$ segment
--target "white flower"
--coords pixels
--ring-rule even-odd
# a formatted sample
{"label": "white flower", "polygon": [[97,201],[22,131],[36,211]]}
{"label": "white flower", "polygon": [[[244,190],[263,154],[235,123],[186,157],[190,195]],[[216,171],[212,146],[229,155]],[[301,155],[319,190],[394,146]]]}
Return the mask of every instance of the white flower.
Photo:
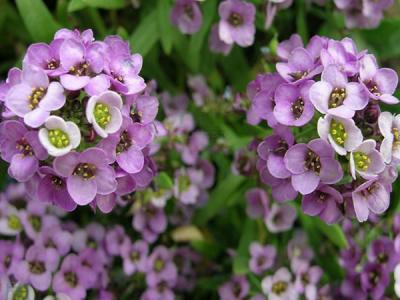
{"label": "white flower", "polygon": [[394,157],[396,160],[400,160],[400,138],[399,134],[400,128],[400,115],[395,116],[388,112],[382,112],[379,117],[378,122],[379,127],[380,131],[384,138],[381,144],[380,151],[386,163],[390,163]]}
{"label": "white flower", "polygon": [[50,296],[50,295],[45,297],[43,300],[70,300],[72,299],[68,296],[64,294],[60,293],[59,293],[55,296]]}
{"label": "white flower", "polygon": [[8,204],[9,203],[5,203],[5,207],[2,207],[1,210],[2,214],[0,218],[0,234],[7,236],[15,236],[19,234],[22,230],[23,228],[18,210],[13,206]]}
{"label": "white flower", "polygon": [[330,115],[326,115],[323,119],[322,116],[318,121],[318,125],[317,127],[319,136],[323,139],[329,141],[329,142],[337,153],[343,156],[357,148],[361,144],[363,140],[363,136],[361,130],[357,127],[352,119],[346,119],[342,118],[334,117]]}
{"label": "white flower", "polygon": [[19,299],[24,300],[33,300],[35,299],[35,295],[34,291],[32,287],[28,285],[25,285],[17,283],[9,292],[8,295],[7,300]]}
{"label": "white flower", "polygon": [[39,131],[39,139],[44,148],[48,151],[49,154],[56,157],[64,155],[79,146],[81,138],[81,134],[79,128],[75,123],[68,121],[64,121],[61,117],[55,116],[51,116],[47,118],[45,124],[45,128],[41,128]]}
{"label": "white flower", "polygon": [[86,117],[88,122],[93,125],[93,127],[97,134],[103,138],[105,138],[110,134],[117,132],[120,128],[122,124],[122,115],[121,110],[123,103],[121,96],[117,93],[112,91],[107,91],[97,96],[92,96],[89,100],[87,104],[86,111]]}

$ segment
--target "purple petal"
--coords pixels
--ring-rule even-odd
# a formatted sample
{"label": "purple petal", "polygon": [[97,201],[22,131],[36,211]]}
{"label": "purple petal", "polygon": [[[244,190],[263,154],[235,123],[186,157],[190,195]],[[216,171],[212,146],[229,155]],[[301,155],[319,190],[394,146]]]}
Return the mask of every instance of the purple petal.
{"label": "purple petal", "polygon": [[97,185],[96,181],[92,179],[86,180],[78,176],[69,176],[67,180],[67,188],[69,193],[74,201],[79,205],[86,205],[93,201],[97,193]]}
{"label": "purple petal", "polygon": [[292,182],[293,188],[302,194],[305,195],[312,193],[318,186],[320,181],[320,179],[318,175],[311,171],[307,171],[307,172],[297,175],[292,175]]}

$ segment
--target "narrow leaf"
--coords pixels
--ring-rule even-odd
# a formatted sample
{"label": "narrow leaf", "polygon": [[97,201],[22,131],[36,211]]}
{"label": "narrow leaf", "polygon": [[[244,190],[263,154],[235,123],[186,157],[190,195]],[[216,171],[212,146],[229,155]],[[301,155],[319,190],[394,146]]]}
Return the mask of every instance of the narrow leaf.
{"label": "narrow leaf", "polygon": [[171,6],[170,1],[166,0],[158,1],[157,10],[157,15],[158,27],[160,34],[160,38],[162,47],[165,54],[170,54],[172,49],[173,43],[173,38],[174,34],[173,31],[175,30],[172,26],[170,19]]}
{"label": "narrow leaf", "polygon": [[126,6],[126,1],[124,0],[82,0],[83,2],[89,6],[97,8],[110,9],[120,9]]}
{"label": "narrow leaf", "polygon": [[157,17],[157,12],[158,11],[154,10],[146,16],[145,19],[140,22],[140,24],[132,35],[130,39],[131,49],[132,47],[133,51],[138,53],[145,57],[147,54],[157,42],[159,38],[159,33],[157,23],[155,21]]}
{"label": "narrow leaf", "polygon": [[237,249],[233,264],[233,270],[235,274],[246,274],[249,270],[248,263],[250,255],[249,254],[249,246],[252,241],[256,239],[257,229],[257,225],[255,221],[250,219],[247,219],[243,229],[238,248]]}

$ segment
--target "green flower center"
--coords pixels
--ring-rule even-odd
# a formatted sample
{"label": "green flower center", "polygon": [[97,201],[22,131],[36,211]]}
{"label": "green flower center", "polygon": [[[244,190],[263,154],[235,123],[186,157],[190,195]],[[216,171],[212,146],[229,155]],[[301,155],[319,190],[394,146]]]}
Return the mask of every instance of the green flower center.
{"label": "green flower center", "polygon": [[64,148],[70,144],[69,136],[63,131],[59,129],[54,129],[56,130],[49,130],[48,136],[49,134],[49,139],[52,145],[59,149]]}
{"label": "green flower center", "polygon": [[155,262],[154,267],[155,271],[160,272],[165,266],[165,262],[161,259],[157,259]]}
{"label": "green flower center", "polygon": [[20,219],[15,215],[10,215],[8,218],[8,227],[12,229],[13,230],[20,230],[22,227]]}
{"label": "green flower center", "polygon": [[71,272],[68,272],[64,273],[64,278],[67,283],[73,288],[77,286],[78,280],[78,279],[75,273],[70,271]]}
{"label": "green flower center", "polygon": [[279,295],[285,292],[287,288],[288,284],[284,281],[278,281],[272,285],[272,292],[277,295]]}
{"label": "green flower center", "polygon": [[130,255],[130,258],[132,262],[136,262],[139,261],[140,257],[140,253],[137,251],[132,251]]}
{"label": "green flower center", "polygon": [[29,102],[29,108],[32,110],[34,110],[38,105],[40,101],[44,96],[46,91],[45,88],[41,87],[37,88],[33,88],[30,96],[28,96]]}
{"label": "green flower center", "polygon": [[344,100],[346,97],[346,90],[343,88],[334,88],[330,96],[329,103],[329,108],[335,108],[343,104]]}
{"label": "green flower center", "polygon": [[27,286],[23,285],[21,285],[17,287],[13,294],[12,299],[13,300],[26,300],[28,295],[28,290]]}
{"label": "green flower center", "polygon": [[41,218],[38,216],[34,215],[30,215],[28,218],[29,221],[31,225],[36,232],[39,232],[41,228],[42,223],[41,222]]}
{"label": "green flower center", "polygon": [[398,128],[394,128],[396,127],[392,128],[392,133],[394,137],[394,141],[393,144],[395,147],[400,146],[400,139],[399,132]]}
{"label": "green flower center", "polygon": [[345,128],[343,124],[335,120],[332,120],[331,122],[330,129],[330,133],[333,139],[338,145],[342,146],[345,142],[348,136],[346,132]]}
{"label": "green flower center", "polygon": [[94,112],[94,116],[96,121],[99,125],[100,127],[104,129],[110,122],[111,120],[111,115],[109,111],[109,109],[107,105],[102,103],[97,103],[95,106]]}
{"label": "green flower center", "polygon": [[358,170],[363,171],[367,171],[369,166],[371,162],[371,159],[363,152],[355,152],[354,154],[354,158],[355,166]]}
{"label": "green flower center", "polygon": [[179,192],[181,192],[186,191],[189,187],[191,183],[189,177],[185,175],[184,176],[180,176],[178,180]]}

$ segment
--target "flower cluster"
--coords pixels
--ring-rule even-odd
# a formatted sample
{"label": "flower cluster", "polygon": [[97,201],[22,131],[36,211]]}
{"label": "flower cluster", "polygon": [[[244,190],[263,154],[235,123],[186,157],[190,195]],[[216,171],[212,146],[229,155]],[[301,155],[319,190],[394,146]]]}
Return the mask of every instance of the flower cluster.
{"label": "flower cluster", "polygon": [[[9,186],[7,191],[0,195],[0,283],[0,296],[7,295],[4,299],[34,300],[35,294],[41,299],[80,300],[89,298],[109,300],[122,295],[120,291],[134,292],[137,298],[143,300],[174,299],[174,291],[187,291],[193,288],[197,268],[203,259],[198,253],[186,246],[170,248],[160,245],[153,247],[141,239],[131,240],[132,233],[120,225],[114,225],[109,228],[93,221],[85,226],[63,219],[63,212],[54,207],[31,198],[29,190],[25,185]],[[119,272],[117,277],[115,272]]]}
{"label": "flower cluster", "polygon": [[394,70],[379,67],[374,56],[366,51],[358,52],[353,41],[348,38],[338,41],[317,36],[313,37],[305,48],[298,34],[277,46],[277,54],[280,60],[276,65],[277,72],[261,75],[248,85],[248,96],[253,102],[248,112],[255,123],[265,119],[273,130],[273,134],[258,145],[257,152],[259,157],[258,168],[262,181],[271,187],[275,199],[280,202],[295,199],[299,192],[302,196],[302,209],[306,214],[319,217],[329,224],[339,221],[344,212],[349,216],[356,216],[360,222],[367,220],[371,213],[378,214],[384,213],[389,206],[392,182],[397,178],[398,154],[398,117],[388,112],[381,112],[380,104],[396,104],[400,101],[393,95],[398,84],[398,76]]}
{"label": "flower cluster", "polygon": [[147,185],[153,175],[152,163],[148,155],[148,147],[152,142],[155,135],[154,120],[158,111],[158,101],[145,90],[146,84],[139,74],[142,66],[142,56],[130,52],[129,44],[117,36],[109,36],[103,41],[94,40],[92,30],[81,32],[62,29],[55,34],[53,41],[49,44],[40,43],[31,45],[24,56],[22,70],[14,68],[9,71],[8,79],[3,86],[2,101],[5,107],[3,114],[4,121],[0,124],[1,158],[10,163],[9,175],[20,182],[34,181],[37,188],[37,196],[42,200],[56,204],[69,211],[74,210],[77,205],[90,205],[106,212],[110,211],[115,204],[116,195],[122,195]]}
{"label": "flower cluster", "polygon": [[[253,287],[250,294],[250,283],[246,276],[235,276],[220,286],[218,291],[221,300],[241,300],[245,299],[254,300],[264,300],[266,299],[283,300],[287,299],[294,300],[303,298],[308,300],[315,299],[333,299],[330,285],[323,285],[321,281],[323,274],[323,270],[318,266],[314,264],[315,256],[313,251],[308,244],[306,236],[303,231],[296,231],[293,237],[287,244],[287,251],[279,253],[274,245],[263,245],[258,242],[251,242],[249,249],[250,256],[249,263],[249,267],[253,282],[258,279],[261,290],[256,292]],[[281,258],[289,262],[289,266],[285,266],[279,263]]]}
{"label": "flower cluster", "polygon": [[346,27],[351,28],[374,28],[378,26],[380,22],[383,17],[383,12],[388,9],[393,5],[394,1],[392,0],[363,0],[365,1],[357,0],[334,0],[336,7],[345,15],[345,19]]}

